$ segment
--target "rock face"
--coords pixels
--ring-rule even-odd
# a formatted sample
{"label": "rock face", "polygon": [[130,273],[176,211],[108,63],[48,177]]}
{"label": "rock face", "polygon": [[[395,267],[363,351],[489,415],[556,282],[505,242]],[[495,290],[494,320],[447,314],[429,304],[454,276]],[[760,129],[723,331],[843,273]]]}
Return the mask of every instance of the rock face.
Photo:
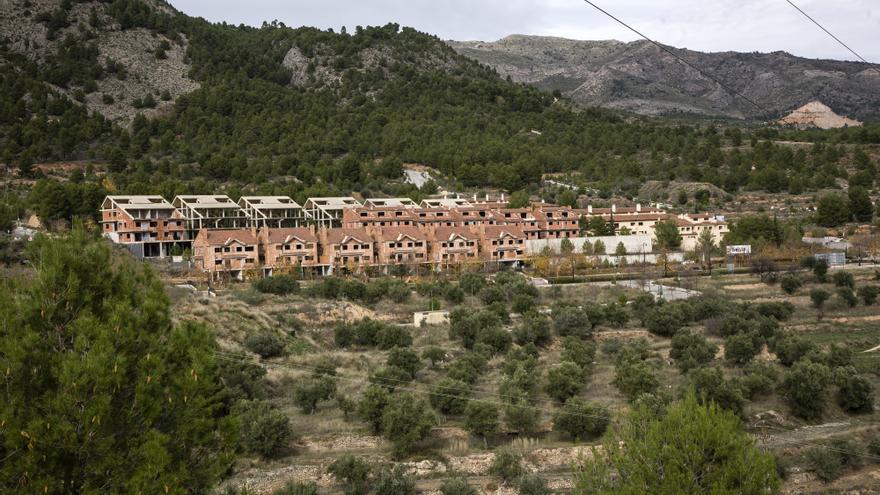
{"label": "rock face", "polygon": [[810,101],[821,100],[839,113],[863,120],[880,119],[880,74],[863,63],[807,59],[780,52],[764,54],[727,52],[705,53],[669,47],[673,52],[730,88],[756,102],[763,110],[757,108],[648,42],[582,41],[550,37],[513,35],[494,42],[473,41],[448,43],[460,53],[495,68],[501,75],[548,90],[558,90],[575,101],[586,105],[622,109],[644,114],[697,114],[709,116],[766,120],[777,118]]}
{"label": "rock face", "polygon": [[823,129],[839,128],[846,127],[861,126],[862,122],[850,119],[839,115],[826,105],[818,101],[812,101],[795,110],[788,115],[778,120],[778,123],[784,125],[790,125],[801,128],[817,127]]}
{"label": "rock face", "polygon": [[[81,35],[82,31],[89,31],[98,49],[98,62],[105,66],[109,60],[117,63],[127,75],[123,78],[107,75],[96,80],[97,90],[86,93],[81,102],[89,109],[98,112],[111,121],[127,127],[138,112],[150,116],[166,111],[177,97],[197,90],[200,84],[188,76],[190,67],[184,59],[188,41],[182,36],[176,40],[170,40],[161,34],[140,28],[123,30],[107,12],[109,2],[93,1],[73,2],[67,15],[67,25],[50,36],[46,24],[37,20],[41,14],[56,11],[63,3],[59,0],[0,0],[0,40],[5,39],[9,48],[40,64],[57,52],[65,37]],[[133,101],[150,94],[157,103],[155,108],[134,108]],[[157,11],[173,13],[173,7],[159,0],[146,0],[146,4]],[[170,47],[163,58],[157,57],[154,52],[163,40]],[[53,88],[74,100],[72,88]],[[96,19],[98,27],[92,25]],[[163,94],[169,101],[163,101]]]}

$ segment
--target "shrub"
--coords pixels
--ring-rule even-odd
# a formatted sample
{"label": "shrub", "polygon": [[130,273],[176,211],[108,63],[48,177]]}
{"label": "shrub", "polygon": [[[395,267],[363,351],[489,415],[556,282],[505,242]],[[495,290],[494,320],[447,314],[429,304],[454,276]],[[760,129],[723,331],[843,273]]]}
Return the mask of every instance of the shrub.
{"label": "shrub", "polygon": [[287,275],[278,275],[256,280],[252,284],[254,289],[262,293],[281,295],[293,294],[299,291],[299,284],[297,280],[291,276]]}
{"label": "shrub", "polygon": [[650,366],[646,363],[642,361],[636,361],[628,360],[619,362],[616,366],[616,371],[613,383],[630,401],[634,400],[640,395],[644,393],[654,393],[659,386],[659,381]]}
{"label": "shrub", "polygon": [[263,358],[268,358],[280,356],[285,353],[285,345],[281,338],[274,332],[270,331],[261,331],[247,337],[244,344],[247,349],[257,354]]}
{"label": "shrub", "polygon": [[815,277],[818,282],[825,282],[828,270],[828,265],[826,261],[817,259],[812,269]]}
{"label": "shrub", "polygon": [[412,345],[412,337],[406,328],[400,326],[387,324],[382,324],[376,335],[376,345],[379,349],[386,350],[396,347],[408,347]]}
{"label": "shrub", "polygon": [[441,484],[440,491],[441,495],[479,495],[476,489],[467,483],[466,479],[455,477],[457,478],[447,479]]}
{"label": "shrub", "polygon": [[791,366],[802,359],[818,355],[819,351],[818,346],[813,342],[797,336],[791,335],[785,335],[770,341],[770,350],[776,354],[780,362],[786,366]]}
{"label": "shrub", "polygon": [[731,335],[725,339],[725,359],[738,366],[743,366],[749,362],[759,353],[761,348],[755,334],[739,333],[741,334]]}
{"label": "shrub", "polygon": [[492,462],[489,468],[489,474],[499,477],[506,483],[521,476],[523,472],[521,464],[521,457],[517,454],[509,450],[501,450],[496,453]]}
{"label": "shrub", "polygon": [[606,408],[590,404],[575,398],[569,398],[553,417],[553,429],[576,441],[600,437],[605,431],[610,421],[610,413]]}
{"label": "shrub", "polygon": [[327,470],[342,486],[343,492],[347,495],[366,495],[371,490],[370,483],[371,468],[366,462],[359,458],[349,454],[342,456],[329,465]]}
{"label": "shrub", "polygon": [[743,388],[743,392],[748,398],[752,399],[760,395],[764,395],[770,393],[778,380],[779,376],[778,372],[772,365],[765,363],[749,363],[744,369],[744,375],[740,382]]}
{"label": "shrub", "polygon": [[847,287],[851,289],[855,289],[855,280],[853,274],[849,272],[843,271],[837,271],[832,275],[832,280],[835,286],[840,287]]}
{"label": "shrub", "polygon": [[577,364],[570,362],[561,362],[549,368],[547,372],[545,390],[548,395],[560,402],[564,402],[569,398],[579,393],[584,384],[584,374],[582,369]]}
{"label": "shrub", "polygon": [[374,490],[377,494],[388,495],[415,495],[417,492],[414,478],[408,474],[406,468],[400,465],[397,465],[392,468],[386,468],[380,471],[376,479]]}
{"label": "shrub", "polygon": [[722,371],[718,368],[702,368],[692,371],[689,377],[691,383],[698,398],[705,402],[711,402],[738,415],[742,414],[744,403],[744,398],[741,390],[737,384],[732,381],[725,380]]}
{"label": "shrub", "polygon": [[629,321],[629,315],[622,304],[610,303],[603,308],[603,320],[609,325],[619,328],[623,327]]}
{"label": "shrub", "polygon": [[795,308],[793,304],[787,301],[785,302],[765,302],[755,305],[756,311],[761,315],[767,317],[771,317],[778,321],[784,321],[789,319],[794,314]]}
{"label": "shrub", "polygon": [[507,299],[506,295],[503,289],[496,285],[484,287],[479,293],[480,300],[486,305],[498,302],[502,303],[506,303]]}
{"label": "shrub", "polygon": [[498,407],[491,403],[480,401],[471,401],[467,406],[465,410],[465,417],[464,426],[471,434],[482,437],[485,441],[487,436],[493,434],[498,430],[499,424],[498,418],[499,414]]}
{"label": "shrub", "polygon": [[370,383],[384,387],[393,392],[397,387],[402,386],[413,380],[413,376],[406,370],[393,366],[385,366],[374,372],[369,378]]}
{"label": "shrub", "polygon": [[370,425],[374,433],[380,433],[382,429],[382,416],[386,407],[389,403],[391,399],[391,395],[388,390],[375,384],[371,384],[366,389],[361,399],[357,405],[357,413],[359,417]]}
{"label": "shrub", "polygon": [[470,352],[461,356],[449,366],[447,376],[466,383],[473,384],[485,370],[487,364],[487,360],[485,356],[476,352]]}
{"label": "shrub", "polygon": [[868,413],[873,412],[874,407],[873,390],[873,386],[867,379],[852,372],[850,372],[841,377],[838,381],[838,388],[837,401],[842,409],[850,413]]}
{"label": "shrub", "polygon": [[855,307],[858,302],[858,298],[851,288],[847,287],[840,287],[837,291],[838,296],[841,298],[848,307]]}
{"label": "shrub", "polygon": [[422,359],[430,360],[431,364],[431,368],[435,367],[439,363],[445,361],[447,357],[447,352],[443,348],[432,346],[423,350],[422,355]]}
{"label": "shrub", "polygon": [[686,317],[679,304],[667,303],[654,308],[646,315],[645,325],[650,332],[660,336],[671,337],[685,325],[686,321]]}
{"label": "shrub", "polygon": [[810,291],[810,296],[812,303],[814,307],[821,310],[824,304],[830,296],[828,292],[822,289],[814,289]]}
{"label": "shrub", "polygon": [[478,294],[487,284],[486,278],[482,274],[476,273],[466,273],[461,276],[459,283],[459,287],[466,293],[472,295]]}
{"label": "shrub", "polygon": [[414,378],[416,374],[421,368],[422,364],[418,354],[409,349],[398,347],[393,347],[389,353],[386,363],[389,367],[395,367],[404,370],[409,374],[411,378]]}
{"label": "shrub", "polygon": [[525,475],[519,478],[518,485],[519,495],[549,495],[551,492],[545,480],[539,476],[535,475]]}
{"label": "shrub", "polygon": [[559,308],[554,308],[553,315],[553,321],[554,329],[559,337],[568,336],[577,336],[583,338],[590,336],[592,333],[592,325],[587,314],[582,310],[575,307],[563,307]]}
{"label": "shrub", "polygon": [[824,363],[831,368],[845,367],[854,366],[854,353],[851,347],[836,344],[832,344],[825,356]]}
{"label": "shrub", "polygon": [[783,276],[780,282],[780,286],[785,293],[791,295],[795,294],[803,285],[802,281],[796,276],[793,275]]}
{"label": "shrub", "polygon": [[272,495],[318,495],[318,485],[314,482],[300,482],[288,481],[283,487],[272,492]]}
{"label": "shrub", "polygon": [[840,453],[829,450],[823,447],[816,447],[807,452],[807,460],[811,470],[815,473],[818,478],[826,482],[834,481],[841,476],[843,469],[843,462]]}
{"label": "shrub", "polygon": [[801,361],[794,364],[790,370],[784,376],[781,388],[783,394],[794,414],[805,419],[818,419],[822,414],[826,400],[826,390],[831,380],[831,371],[823,364],[806,361]]}
{"label": "shrub", "polygon": [[670,356],[676,363],[681,372],[685,373],[691,369],[701,366],[713,360],[718,350],[717,346],[708,343],[705,337],[687,330],[682,330],[672,338]]}
{"label": "shrub", "polygon": [[459,287],[455,286],[451,286],[444,292],[444,298],[449,302],[453,304],[460,304],[464,301],[465,297],[465,292]]}
{"label": "shrub", "polygon": [[520,345],[531,343],[538,346],[543,346],[549,343],[552,337],[550,330],[551,320],[545,315],[534,312],[525,313],[523,320],[519,326],[515,329],[513,334],[515,342]]}
{"label": "shrub", "polygon": [[235,413],[241,419],[240,436],[242,444],[245,450],[266,457],[272,457],[279,453],[287,445],[291,435],[291,431],[288,417],[266,402],[241,402],[235,408]]}
{"label": "shrub", "polygon": [[490,326],[479,331],[476,342],[479,344],[484,344],[494,352],[492,353],[503,353],[509,349],[513,339],[511,335],[506,329],[496,326]]}
{"label": "shrub", "polygon": [[511,299],[511,307],[512,311],[520,314],[524,314],[530,310],[534,309],[536,302],[533,296],[526,294],[519,293],[513,295]]}
{"label": "shrub", "polygon": [[444,414],[455,415],[459,415],[463,413],[468,403],[468,397],[470,394],[470,386],[465,382],[447,377],[437,382],[432,388],[429,397],[430,402],[433,407]]}
{"label": "shrub", "polygon": [[631,306],[634,317],[635,315],[644,325],[647,318],[653,308],[661,304],[661,303],[657,301],[653,294],[646,293],[641,293],[633,299]]}
{"label": "shrub", "polygon": [[324,376],[307,378],[297,381],[293,389],[293,401],[305,414],[312,414],[317,410],[317,406],[320,401],[332,398],[336,391],[336,382],[331,378]]}
{"label": "shrub", "polygon": [[562,339],[562,349],[560,361],[567,361],[575,363],[585,372],[591,369],[595,358],[596,351],[596,347],[594,343],[586,341],[574,336],[569,336]]}
{"label": "shrub", "polygon": [[529,433],[535,431],[540,415],[540,410],[533,406],[532,407],[524,397],[505,405],[504,414],[505,425],[508,429],[522,433]]}
{"label": "shrub", "polygon": [[410,452],[416,443],[425,439],[437,421],[436,416],[427,403],[409,394],[399,394],[386,406],[382,416],[383,436],[392,443],[396,455]]}
{"label": "shrub", "polygon": [[873,305],[880,294],[880,287],[871,285],[872,286],[867,285],[859,287],[858,292],[858,296],[861,297],[865,305],[868,306]]}

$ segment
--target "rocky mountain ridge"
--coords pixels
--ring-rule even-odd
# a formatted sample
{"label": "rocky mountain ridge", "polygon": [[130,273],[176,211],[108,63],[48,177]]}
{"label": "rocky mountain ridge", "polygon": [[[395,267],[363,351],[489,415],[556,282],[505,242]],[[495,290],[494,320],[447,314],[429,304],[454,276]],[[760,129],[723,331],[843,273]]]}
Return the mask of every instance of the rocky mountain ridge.
{"label": "rocky mountain ridge", "polygon": [[557,91],[584,105],[618,109],[653,115],[695,114],[704,116],[766,120],[776,119],[811,101],[819,100],[838,113],[864,120],[880,120],[880,73],[866,64],[842,61],[805,59],[784,52],[746,53],[729,52],[707,53],[669,47],[677,55],[757,103],[763,109],[758,109],[649,42],[587,41],[538,36],[513,35],[494,42],[472,41],[449,41],[450,45],[458,52],[492,67],[502,75],[546,90]]}

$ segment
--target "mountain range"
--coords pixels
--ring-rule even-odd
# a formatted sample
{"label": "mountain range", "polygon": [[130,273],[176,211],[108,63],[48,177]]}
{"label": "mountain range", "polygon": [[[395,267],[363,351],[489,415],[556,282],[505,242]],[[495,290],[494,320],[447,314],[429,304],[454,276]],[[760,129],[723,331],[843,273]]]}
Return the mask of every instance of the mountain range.
{"label": "mountain range", "polygon": [[[665,47],[710,77],[706,77],[650,42],[584,41],[552,37],[513,35],[494,42],[474,41],[449,41],[450,45],[458,52],[492,67],[503,76],[566,96],[583,105],[604,107],[654,115],[696,114],[704,116],[762,120],[776,119],[809,102],[818,100],[840,114],[862,120],[877,120],[880,116],[880,71],[860,62],[807,59],[779,51],[770,53],[741,53],[735,52],[707,53],[671,47]],[[738,96],[737,92],[755,102],[757,106]]]}

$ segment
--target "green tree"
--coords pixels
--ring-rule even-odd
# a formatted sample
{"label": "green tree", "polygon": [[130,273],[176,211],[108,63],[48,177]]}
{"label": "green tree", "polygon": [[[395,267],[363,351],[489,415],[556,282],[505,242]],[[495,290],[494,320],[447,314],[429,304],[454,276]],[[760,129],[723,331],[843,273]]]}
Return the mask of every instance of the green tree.
{"label": "green tree", "polygon": [[588,403],[575,398],[569,398],[553,417],[553,429],[562,433],[573,440],[586,440],[601,436],[605,431],[610,421],[610,413],[606,408]]}
{"label": "green tree", "polygon": [[414,495],[419,492],[416,490],[415,479],[407,473],[407,469],[401,465],[397,465],[393,467],[382,469],[376,478],[374,489],[377,494],[388,495]]}
{"label": "green tree", "polygon": [[724,344],[725,348],[724,355],[727,360],[738,366],[743,366],[750,362],[761,350],[761,341],[754,334],[744,333],[738,333],[725,338]]}
{"label": "green tree", "polygon": [[617,244],[617,245],[615,249],[615,253],[613,253],[617,256],[623,256],[627,255],[627,250],[623,242],[622,241]]}
{"label": "green tree", "polygon": [[854,369],[847,369],[838,380],[838,388],[837,401],[841,408],[850,413],[868,413],[873,412],[874,408],[873,389],[871,382],[864,377],[855,373]]}
{"label": "green tree", "polygon": [[823,312],[824,303],[830,298],[830,294],[826,291],[822,289],[814,289],[810,291],[810,298],[814,307],[818,310],[817,314],[817,318],[821,319]]}
{"label": "green tree", "polygon": [[455,478],[447,479],[441,484],[440,491],[441,495],[478,495],[476,488],[470,486],[464,478],[457,477]]}
{"label": "green tree", "polygon": [[513,192],[508,199],[508,208],[525,208],[530,206],[530,197],[527,191],[523,190]]}
{"label": "green tree", "polygon": [[148,268],[123,256],[113,256],[110,246],[78,228],[66,236],[36,238],[31,244],[28,255],[33,270],[23,280],[9,281],[0,287],[0,369],[4,370],[4,384],[0,393],[0,416],[4,425],[0,430],[0,491],[14,493],[29,485],[35,491],[91,492],[124,491],[163,494],[168,486],[176,493],[209,491],[232,462],[236,442],[235,421],[224,402],[215,355],[218,350],[211,332],[193,322],[173,323],[164,286]]}
{"label": "green tree", "polygon": [[778,492],[780,484],[773,457],[759,450],[753,438],[742,430],[740,420],[736,415],[713,404],[700,404],[693,393],[689,393],[683,400],[670,406],[661,418],[653,417],[646,408],[640,408],[608,436],[604,444],[605,449],[586,461],[576,478],[574,493],[578,495],[595,494],[626,494],[655,493],[659,494],[704,493],[759,495]]}
{"label": "green tree", "polygon": [[327,471],[342,485],[343,491],[346,495],[365,495],[370,492],[371,486],[370,480],[372,469],[364,460],[349,454],[340,457],[327,467]]}
{"label": "green tree", "polygon": [[839,194],[827,194],[819,199],[816,215],[816,223],[823,227],[837,227],[849,221],[851,216],[849,201]]}
{"label": "green tree", "polygon": [[278,454],[286,448],[291,434],[289,419],[285,414],[265,402],[241,402],[236,407],[236,413],[241,419],[241,439],[243,447],[248,451],[266,457],[272,457]]}
{"label": "green tree", "polygon": [[547,371],[545,390],[549,396],[560,402],[564,402],[571,397],[578,394],[584,385],[584,375],[583,371],[577,364],[570,362],[562,362],[550,367]]}
{"label": "green tree", "polygon": [[823,364],[804,360],[794,364],[790,370],[785,373],[781,386],[782,393],[795,415],[807,419],[817,419],[821,416],[827,401],[826,391],[831,382],[832,377],[829,368]]}
{"label": "green tree", "polygon": [[718,351],[718,347],[707,342],[706,338],[702,335],[694,333],[688,330],[682,330],[675,334],[671,343],[670,357],[675,360],[676,364],[682,373],[685,373],[691,369],[701,366],[713,360]]}
{"label": "green tree", "polygon": [[312,377],[301,379],[294,385],[293,392],[293,399],[295,404],[301,409],[303,413],[312,414],[317,411],[317,406],[320,401],[331,399],[336,392],[336,383],[332,378],[325,376],[319,377]]}
{"label": "green tree", "polygon": [[880,293],[880,287],[871,285],[864,285],[858,288],[858,295],[862,298],[865,305],[870,306],[875,303],[877,298]]}
{"label": "green tree", "polygon": [[683,327],[687,320],[687,316],[679,304],[668,303],[656,306],[648,312],[644,320],[644,323],[648,330],[657,335],[668,337],[672,337]]}
{"label": "green tree", "polygon": [[422,365],[418,355],[410,349],[398,347],[394,347],[389,352],[386,364],[391,367],[395,367],[406,371],[413,379],[417,372],[421,369]]}
{"label": "green tree", "polygon": [[517,478],[522,475],[523,471],[521,463],[521,456],[510,450],[497,451],[489,468],[489,474],[500,477],[505,482],[509,482]]}
{"label": "green tree", "polygon": [[680,248],[682,240],[678,227],[674,219],[668,219],[656,223],[654,227],[655,231],[655,240],[659,248],[664,252],[674,251]]}
{"label": "green tree", "polygon": [[359,417],[370,425],[374,433],[381,433],[382,429],[382,418],[385,409],[391,401],[391,393],[385,388],[375,384],[371,384],[366,389],[360,401],[357,406],[357,412]]}
{"label": "green tree", "polygon": [[437,419],[434,413],[425,401],[417,399],[410,394],[400,394],[393,397],[393,399],[385,408],[382,415],[382,421],[383,435],[393,444],[395,453],[399,455],[410,452],[417,442],[424,440],[430,432],[431,428],[436,424]]}
{"label": "green tree", "polygon": [[711,259],[716,247],[715,240],[711,228],[704,228],[697,237],[697,243],[695,251],[704,264],[711,270]]}
{"label": "green tree", "polygon": [[467,406],[470,393],[470,386],[462,381],[447,377],[437,382],[431,389],[429,397],[431,405],[443,414],[456,415],[462,414]]}
{"label": "green tree", "polygon": [[659,381],[650,366],[642,361],[627,360],[617,363],[615,370],[615,376],[613,383],[630,401],[634,400],[641,394],[655,392],[659,386]]}
{"label": "green tree", "polygon": [[570,306],[564,306],[562,307],[554,308],[552,316],[554,329],[559,337],[571,336],[577,336],[583,338],[592,335],[592,325],[586,312],[579,308]]}
{"label": "green tree", "polygon": [[479,436],[486,442],[488,436],[497,432],[499,425],[499,411],[496,405],[488,402],[480,401],[471,401],[467,406],[465,412],[465,420],[464,425],[467,430],[474,435]]}
{"label": "green tree", "polygon": [[859,222],[863,222],[867,223],[872,221],[873,215],[873,205],[868,190],[860,186],[850,187],[848,192],[849,208],[855,220]]}

